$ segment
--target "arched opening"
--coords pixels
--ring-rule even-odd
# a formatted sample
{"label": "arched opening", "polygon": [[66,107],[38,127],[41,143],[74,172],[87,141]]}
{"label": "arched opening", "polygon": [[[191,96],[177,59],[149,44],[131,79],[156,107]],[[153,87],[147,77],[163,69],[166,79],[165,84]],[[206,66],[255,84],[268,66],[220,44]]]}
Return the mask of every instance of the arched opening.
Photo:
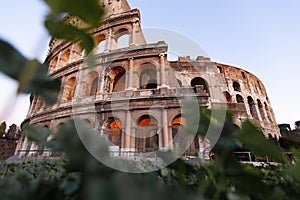
{"label": "arched opening", "polygon": [[136,139],[136,147],[138,152],[152,152],[158,149],[159,145],[158,128],[158,124],[157,120],[153,117],[148,115],[144,115],[138,119],[137,124],[138,125]]}
{"label": "arched opening", "polygon": [[184,118],[183,118],[181,114],[180,114],[175,117],[174,118],[171,123],[172,127],[172,133],[173,147],[173,151],[176,153],[181,153],[182,149],[186,149],[185,154],[185,155],[190,156],[195,156],[199,150],[200,146],[199,143],[198,136],[193,137],[193,135],[187,135],[185,132],[185,128],[186,122]]}
{"label": "arched opening", "polygon": [[193,79],[192,78],[191,85],[194,89],[195,93],[199,93],[203,92],[205,93],[209,93],[209,89],[208,84],[206,80],[200,77],[197,77]]}
{"label": "arched opening", "polygon": [[86,93],[87,96],[92,96],[97,94],[98,88],[99,76],[97,72],[90,72],[88,75],[88,81]]}
{"label": "arched opening", "polygon": [[238,103],[244,103],[244,99],[241,95],[237,94],[236,97],[237,104]]}
{"label": "arched opening", "polygon": [[228,103],[232,103],[232,98],[229,92],[228,91],[224,91],[223,93]]}
{"label": "arched opening", "polygon": [[129,47],[129,32],[128,30],[123,28],[123,29],[118,30],[115,35],[116,41],[116,46],[119,50],[119,48],[124,48]]}
{"label": "arched opening", "polygon": [[257,103],[260,115],[263,121],[265,121],[266,120],[266,116],[265,115],[263,106],[260,100],[258,99],[257,98]]}
{"label": "arched opening", "polygon": [[175,117],[174,118],[171,123],[172,127],[172,139],[173,149],[174,153],[181,153],[180,150],[180,146],[181,138],[184,138],[185,136],[185,131],[184,133],[185,128],[185,124],[186,124],[185,120],[180,114]]}
{"label": "arched opening", "polygon": [[252,97],[248,96],[248,98],[247,98],[250,111],[252,117],[255,119],[259,120],[258,114],[255,103]]}
{"label": "arched opening", "polygon": [[116,67],[112,69],[110,73],[110,92],[118,92],[125,91],[126,75],[126,70],[122,67]]}
{"label": "arched opening", "polygon": [[121,147],[122,131],[122,125],[121,121],[117,118],[109,118],[106,125],[104,132],[108,139],[111,143],[110,146],[118,146],[120,150]]}
{"label": "arched opening", "polygon": [[50,70],[52,73],[55,69],[56,70],[57,65],[58,61],[58,57],[54,57],[56,58],[52,59],[50,66]]}
{"label": "arched opening", "polygon": [[271,123],[273,121],[271,115],[270,110],[266,102],[264,102],[265,110],[267,114],[268,119]]}
{"label": "arched opening", "polygon": [[236,81],[233,82],[233,87],[234,91],[241,92],[241,88],[239,83]]}
{"label": "arched opening", "polygon": [[97,54],[101,53],[105,50],[106,40],[106,36],[102,34],[97,36],[96,37],[96,52]]}
{"label": "arched opening", "polygon": [[73,77],[69,79],[68,78],[67,85],[66,83],[63,96],[63,100],[67,101],[72,100],[73,97],[75,92],[76,83],[76,79],[77,78]]}
{"label": "arched opening", "polygon": [[145,63],[140,66],[140,70],[139,83],[141,89],[157,89],[157,78],[156,67],[151,63]]}
{"label": "arched opening", "polygon": [[217,72],[219,73],[223,73],[223,68],[220,66],[217,67]]}
{"label": "arched opening", "polygon": [[247,78],[246,73],[242,71],[241,73],[243,78],[246,79]]}
{"label": "arched opening", "polygon": [[66,49],[60,57],[60,61],[59,66],[61,67],[66,66],[69,62],[70,55],[70,51],[68,48],[67,51]]}

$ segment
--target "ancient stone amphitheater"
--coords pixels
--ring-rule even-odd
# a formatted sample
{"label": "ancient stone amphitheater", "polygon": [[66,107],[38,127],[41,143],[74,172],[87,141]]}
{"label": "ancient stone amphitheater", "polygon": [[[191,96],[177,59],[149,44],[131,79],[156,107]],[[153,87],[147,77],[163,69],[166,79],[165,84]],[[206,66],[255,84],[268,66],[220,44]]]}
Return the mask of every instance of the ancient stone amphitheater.
{"label": "ancient stone amphitheater", "polygon": [[[162,41],[151,44],[147,44],[142,31],[140,21],[140,13],[138,9],[131,9],[126,0],[101,0],[106,12],[101,26],[93,31],[97,41],[96,56],[96,64],[95,68],[89,68],[85,62],[85,53],[78,44],[73,44],[52,38],[49,47],[49,52],[45,61],[49,66],[49,75],[54,79],[59,79],[63,82],[57,104],[48,108],[38,96],[32,96],[29,111],[26,120],[47,127],[55,129],[75,114],[88,122],[89,126],[98,130],[99,134],[106,135],[111,142],[111,147],[118,152],[150,152],[154,150],[154,143],[159,149],[168,148],[175,148],[176,144],[172,144],[172,138],[179,132],[184,132],[185,121],[182,115],[181,103],[185,96],[194,96],[198,99],[201,106],[214,109],[224,107],[233,112],[236,125],[240,125],[242,121],[248,118],[252,120],[261,127],[266,137],[280,138],[280,135],[266,90],[262,82],[254,75],[247,71],[240,68],[215,62],[206,57],[200,56],[193,60],[188,57],[179,57],[177,61],[168,61],[168,44]],[[16,151],[17,156],[42,156],[49,155],[49,152],[23,138]],[[196,137],[186,152],[186,155],[195,155],[195,151],[202,152],[209,146],[209,141]],[[79,25],[79,21],[73,18],[67,18],[68,22]],[[146,137],[133,137],[142,134]]]}

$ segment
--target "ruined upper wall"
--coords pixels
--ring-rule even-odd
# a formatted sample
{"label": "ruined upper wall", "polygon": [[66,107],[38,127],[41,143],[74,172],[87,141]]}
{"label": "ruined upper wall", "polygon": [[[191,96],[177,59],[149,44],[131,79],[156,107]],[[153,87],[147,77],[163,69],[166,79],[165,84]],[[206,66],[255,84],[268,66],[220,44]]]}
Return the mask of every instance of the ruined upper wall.
{"label": "ruined upper wall", "polygon": [[111,15],[115,15],[126,12],[130,11],[131,9],[127,1],[125,0],[100,0],[100,4],[101,4],[105,11],[104,18],[110,17]]}

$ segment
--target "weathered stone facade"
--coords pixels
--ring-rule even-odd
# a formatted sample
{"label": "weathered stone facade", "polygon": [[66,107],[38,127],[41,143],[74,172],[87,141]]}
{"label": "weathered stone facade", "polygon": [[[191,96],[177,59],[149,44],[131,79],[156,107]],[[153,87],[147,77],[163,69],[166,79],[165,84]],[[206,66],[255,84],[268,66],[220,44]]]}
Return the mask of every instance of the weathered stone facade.
{"label": "weathered stone facade", "polygon": [[[31,123],[35,123],[55,129],[67,119],[76,115],[88,121],[90,126],[98,130],[100,134],[105,134],[116,148],[126,151],[132,151],[145,152],[154,150],[151,144],[155,143],[160,148],[173,148],[172,140],[173,134],[181,131],[185,121],[182,116],[181,103],[185,96],[196,96],[201,106],[212,108],[226,107],[234,113],[235,122],[238,126],[244,119],[249,118],[256,122],[263,130],[265,135],[279,138],[280,134],[276,124],[275,118],[263,83],[251,73],[239,68],[214,62],[208,58],[200,56],[195,60],[183,56],[176,61],[168,61],[167,56],[168,46],[164,41],[153,44],[147,44],[142,32],[140,21],[140,12],[136,9],[131,10],[126,0],[102,0],[103,5],[107,12],[101,26],[93,32],[97,39],[96,60],[96,66],[91,69],[86,66],[84,52],[78,44],[73,44],[58,40],[52,39],[50,43],[49,53],[45,61],[49,66],[49,75],[55,79],[61,79],[62,83],[61,93],[56,104],[47,108],[39,97],[33,95],[27,118]],[[191,146],[187,151],[191,155],[208,147],[210,143],[200,138],[196,138]],[[38,150],[38,145],[29,144],[26,140],[19,146],[19,150],[29,149]],[[74,24],[81,25],[76,19],[69,18],[69,22]],[[131,135],[146,134],[145,138],[136,138]],[[120,43],[127,39],[126,46]]]}

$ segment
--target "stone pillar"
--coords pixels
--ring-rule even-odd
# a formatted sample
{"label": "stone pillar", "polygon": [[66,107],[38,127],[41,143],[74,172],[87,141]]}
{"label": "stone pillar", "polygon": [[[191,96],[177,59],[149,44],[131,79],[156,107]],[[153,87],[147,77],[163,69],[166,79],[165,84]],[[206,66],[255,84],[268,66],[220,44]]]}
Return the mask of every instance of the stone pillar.
{"label": "stone pillar", "polygon": [[138,73],[135,69],[134,74],[134,75],[136,79],[135,82],[137,90],[138,88],[139,90],[140,86],[139,83],[140,85],[139,80]]}
{"label": "stone pillar", "polygon": [[125,134],[125,147],[124,145],[125,150],[128,150],[130,147],[130,143],[131,145],[130,140],[131,124],[131,116],[130,111],[127,111],[126,117],[126,121]]}
{"label": "stone pillar", "polygon": [[158,132],[159,142],[159,148],[160,150],[163,146],[163,128],[162,127],[158,127],[158,130],[160,130],[159,134]]}
{"label": "stone pillar", "polygon": [[161,87],[168,87],[166,83],[165,70],[165,54],[161,54],[159,55],[160,57],[160,81]]}
{"label": "stone pillar", "polygon": [[172,130],[172,126],[168,126],[168,137],[169,145],[169,149],[173,149],[173,143]]}
{"label": "stone pillar", "polygon": [[106,52],[112,49],[112,31],[110,27],[108,30],[108,32],[106,42],[104,51]]}
{"label": "stone pillar", "polygon": [[127,90],[133,90],[134,88],[134,59],[132,58],[127,59],[129,60],[129,66],[128,81],[128,85]]}
{"label": "stone pillar", "polygon": [[168,129],[167,110],[165,109],[163,109],[162,113],[162,117],[163,133],[162,131],[163,135],[163,142],[164,140],[163,144],[165,145],[163,145],[165,149],[166,148],[167,150],[169,143],[169,138],[168,140],[169,136]]}
{"label": "stone pillar", "polygon": [[135,29],[136,25],[135,27],[135,21],[132,21],[131,27],[131,31],[129,37],[129,46],[136,44],[135,43],[135,37],[136,27]]}
{"label": "stone pillar", "polygon": [[131,128],[131,135],[130,133],[131,137],[130,143],[130,147],[133,151],[135,148],[135,141],[137,133],[137,128],[133,128],[135,127]]}
{"label": "stone pillar", "polygon": [[74,43],[71,47],[70,54],[68,61],[68,63],[72,63],[73,61],[74,53],[75,49],[74,51],[74,45],[75,45]]}

